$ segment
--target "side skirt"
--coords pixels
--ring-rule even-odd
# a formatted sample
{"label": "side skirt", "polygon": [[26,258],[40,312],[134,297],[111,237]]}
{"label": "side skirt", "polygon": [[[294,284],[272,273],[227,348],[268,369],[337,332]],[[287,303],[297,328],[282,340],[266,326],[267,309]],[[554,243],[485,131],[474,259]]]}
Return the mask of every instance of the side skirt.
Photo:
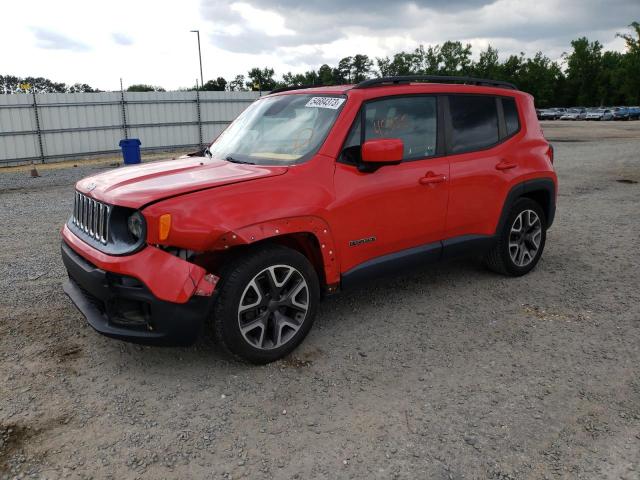
{"label": "side skirt", "polygon": [[378,278],[406,272],[443,260],[451,260],[457,258],[477,256],[485,253],[494,245],[496,240],[495,236],[473,235],[457,237],[412,248],[375,258],[358,265],[341,275],[341,289],[348,289],[356,287],[371,280]]}

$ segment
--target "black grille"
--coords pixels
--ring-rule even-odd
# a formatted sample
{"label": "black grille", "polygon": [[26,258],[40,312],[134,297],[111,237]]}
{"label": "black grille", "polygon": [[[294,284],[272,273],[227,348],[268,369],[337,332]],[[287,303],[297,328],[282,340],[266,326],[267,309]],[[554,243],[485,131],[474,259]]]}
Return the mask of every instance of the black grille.
{"label": "black grille", "polygon": [[79,192],[75,192],[72,222],[80,230],[85,234],[106,245],[109,238],[109,219],[111,212],[111,206],[99,201],[93,199]]}

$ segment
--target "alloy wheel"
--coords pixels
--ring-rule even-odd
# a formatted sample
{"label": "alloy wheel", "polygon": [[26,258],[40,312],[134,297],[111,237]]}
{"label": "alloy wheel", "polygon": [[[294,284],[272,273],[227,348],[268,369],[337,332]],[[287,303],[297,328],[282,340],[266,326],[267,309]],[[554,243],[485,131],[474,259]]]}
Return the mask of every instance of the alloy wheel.
{"label": "alloy wheel", "polygon": [[534,260],[539,249],[542,236],[542,225],[539,217],[534,210],[527,209],[522,211],[516,218],[512,225],[509,236],[509,254],[512,261],[517,267],[524,267],[530,264]]}
{"label": "alloy wheel", "polygon": [[238,322],[241,334],[248,343],[255,348],[266,350],[276,349],[284,345],[291,340],[302,326],[307,316],[309,309],[309,288],[304,277],[296,268],[286,265],[275,265],[266,268],[253,277],[244,290],[238,306]]}

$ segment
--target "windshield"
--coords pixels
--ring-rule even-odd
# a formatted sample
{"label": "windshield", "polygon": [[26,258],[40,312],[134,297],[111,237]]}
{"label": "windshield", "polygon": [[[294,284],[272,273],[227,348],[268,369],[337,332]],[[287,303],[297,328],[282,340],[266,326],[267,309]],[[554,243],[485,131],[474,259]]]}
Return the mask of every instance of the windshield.
{"label": "windshield", "polygon": [[308,160],[318,149],[326,137],[346,99],[344,96],[297,94],[267,97],[252,104],[233,122],[209,148],[213,157],[239,163],[248,163],[266,165],[278,165],[298,163]]}

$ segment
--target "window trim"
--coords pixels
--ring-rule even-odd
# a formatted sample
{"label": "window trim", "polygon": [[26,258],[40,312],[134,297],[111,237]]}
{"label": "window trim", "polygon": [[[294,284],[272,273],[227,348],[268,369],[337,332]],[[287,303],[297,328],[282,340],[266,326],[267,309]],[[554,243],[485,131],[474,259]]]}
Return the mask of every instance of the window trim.
{"label": "window trim", "polygon": [[366,106],[371,103],[391,99],[423,97],[434,97],[436,110],[436,153],[430,156],[415,158],[401,160],[400,164],[433,159],[446,156],[445,145],[445,134],[443,108],[443,100],[446,94],[436,93],[416,93],[413,94],[386,95],[365,100],[361,104],[348,130],[348,132],[341,146],[340,153],[336,161],[343,164],[357,167],[357,163],[348,162],[344,158],[345,145],[350,136],[352,130],[359,119],[360,123],[360,147],[363,145],[365,137],[366,119]]}
{"label": "window trim", "polygon": [[[446,155],[448,156],[465,154],[475,152],[480,152],[492,149],[504,143],[522,131],[522,124],[520,116],[520,111],[516,97],[507,95],[500,95],[480,93],[446,93],[444,99],[446,112],[445,125],[447,131],[446,138]],[[475,148],[457,152],[452,152],[453,140],[453,127],[449,99],[453,96],[470,96],[491,97],[495,98],[498,121],[498,141],[482,148]],[[514,100],[518,117],[518,129],[511,135],[506,135],[506,125],[502,103],[502,98],[509,98]]]}

